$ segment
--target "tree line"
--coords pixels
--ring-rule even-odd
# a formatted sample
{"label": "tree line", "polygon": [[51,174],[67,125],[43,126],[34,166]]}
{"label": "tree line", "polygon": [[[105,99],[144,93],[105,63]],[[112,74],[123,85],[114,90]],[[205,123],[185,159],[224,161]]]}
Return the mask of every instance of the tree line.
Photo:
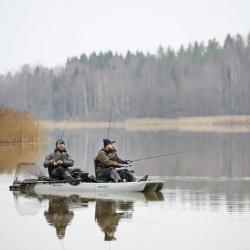
{"label": "tree line", "polygon": [[24,65],[21,70],[13,74],[9,73],[0,76],[0,105],[25,111],[30,112],[37,118],[42,119],[65,120],[108,120],[111,107],[113,119],[125,119],[131,117],[158,117],[163,118],[170,117],[220,115],[250,114],[250,33],[245,41],[241,35],[232,36],[228,35],[222,45],[215,39],[208,40],[207,44],[196,42],[186,47],[182,46],[177,50],[160,46],[155,54],[138,52],[134,53],[129,51],[124,55],[111,52],[99,53],[94,52],[88,56],[84,53],[78,57],[68,58],[64,67],[49,68],[42,66],[37,66],[33,68],[28,65]]}

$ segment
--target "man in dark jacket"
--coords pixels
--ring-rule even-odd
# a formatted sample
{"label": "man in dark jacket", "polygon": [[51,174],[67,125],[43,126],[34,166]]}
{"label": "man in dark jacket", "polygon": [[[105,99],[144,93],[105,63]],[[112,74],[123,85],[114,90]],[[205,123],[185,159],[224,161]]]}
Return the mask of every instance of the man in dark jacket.
{"label": "man in dark jacket", "polygon": [[133,161],[127,160],[123,160],[118,157],[116,149],[115,149],[112,144],[116,142],[109,139],[103,139],[104,146],[99,152],[96,158],[95,159],[95,166],[96,176],[97,180],[102,181],[108,181],[119,182],[123,180],[124,179],[127,181],[133,181],[137,180],[135,178],[128,170],[124,172],[124,170],[119,172],[119,168],[121,168],[124,164],[128,164],[132,162]]}
{"label": "man in dark jacket", "polygon": [[73,166],[74,162],[65,148],[65,142],[61,139],[60,139],[56,141],[56,148],[53,153],[49,154],[46,158],[44,162],[44,167],[49,169],[48,170],[50,179],[51,178],[60,180],[64,180],[68,181],[72,183],[76,182],[77,185],[77,179],[79,179],[81,175],[82,171],[78,168],[72,169],[69,168]]}

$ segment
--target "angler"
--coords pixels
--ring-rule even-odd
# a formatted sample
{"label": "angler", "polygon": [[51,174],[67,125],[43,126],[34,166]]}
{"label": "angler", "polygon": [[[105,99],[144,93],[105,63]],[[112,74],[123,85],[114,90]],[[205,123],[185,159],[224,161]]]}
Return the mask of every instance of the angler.
{"label": "angler", "polygon": [[79,168],[76,168],[72,169],[71,167],[73,166],[74,162],[71,158],[70,154],[67,151],[65,147],[65,142],[61,139],[60,139],[56,141],[56,149],[50,154],[46,156],[44,163],[44,168],[48,168],[49,176],[50,178],[60,180],[65,180],[70,183],[74,185],[75,184],[76,185],[85,178],[87,173],[82,172]]}
{"label": "angler", "polygon": [[[119,182],[123,181],[130,182],[136,181],[136,178],[132,175],[132,171],[130,171],[126,168],[122,168],[124,163],[125,164],[127,165],[133,162],[130,160],[122,160],[122,159],[118,157],[117,151],[114,147],[113,144],[116,142],[109,139],[103,139],[103,142],[104,146],[99,152],[97,156],[94,161],[95,163],[95,167],[96,177],[98,181],[107,182],[111,181],[114,182]],[[146,181],[148,176],[146,176],[140,181]]]}

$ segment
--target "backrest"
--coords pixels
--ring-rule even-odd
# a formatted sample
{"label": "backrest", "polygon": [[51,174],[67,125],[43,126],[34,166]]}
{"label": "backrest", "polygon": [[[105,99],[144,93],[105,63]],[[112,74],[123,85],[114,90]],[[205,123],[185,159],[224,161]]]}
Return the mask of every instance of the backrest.
{"label": "backrest", "polygon": [[98,164],[98,160],[95,156],[94,161],[95,175],[96,178],[97,176],[97,172],[96,172]]}

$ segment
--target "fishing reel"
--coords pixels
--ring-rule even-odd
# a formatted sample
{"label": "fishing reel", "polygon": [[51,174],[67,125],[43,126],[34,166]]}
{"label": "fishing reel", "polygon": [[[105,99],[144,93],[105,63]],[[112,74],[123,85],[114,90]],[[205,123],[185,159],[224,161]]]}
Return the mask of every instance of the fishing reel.
{"label": "fishing reel", "polygon": [[130,182],[134,181],[134,178],[132,174],[134,173],[134,170],[130,168],[127,166],[122,166],[124,167],[119,167],[121,168],[117,169],[117,171],[121,179],[125,182]]}
{"label": "fishing reel", "polygon": [[123,166],[117,169],[117,170],[120,174],[120,172],[125,172],[134,173],[134,170],[130,168],[133,166],[131,166],[125,165],[127,166]]}

